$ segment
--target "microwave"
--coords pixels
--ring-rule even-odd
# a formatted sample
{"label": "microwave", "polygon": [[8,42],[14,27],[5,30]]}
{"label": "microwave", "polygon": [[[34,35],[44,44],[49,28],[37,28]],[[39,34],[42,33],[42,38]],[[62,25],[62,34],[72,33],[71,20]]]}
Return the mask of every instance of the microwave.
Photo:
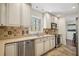
{"label": "microwave", "polygon": [[55,23],[51,23],[51,29],[57,29],[57,24]]}

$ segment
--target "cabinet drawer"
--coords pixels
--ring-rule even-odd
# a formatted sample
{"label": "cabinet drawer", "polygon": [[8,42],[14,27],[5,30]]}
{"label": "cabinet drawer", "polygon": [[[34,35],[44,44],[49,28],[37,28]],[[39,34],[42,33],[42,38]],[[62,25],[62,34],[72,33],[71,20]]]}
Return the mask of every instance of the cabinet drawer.
{"label": "cabinet drawer", "polygon": [[45,41],[49,40],[48,39],[48,37],[46,37],[42,40]]}
{"label": "cabinet drawer", "polygon": [[55,39],[55,37],[50,37],[50,39]]}

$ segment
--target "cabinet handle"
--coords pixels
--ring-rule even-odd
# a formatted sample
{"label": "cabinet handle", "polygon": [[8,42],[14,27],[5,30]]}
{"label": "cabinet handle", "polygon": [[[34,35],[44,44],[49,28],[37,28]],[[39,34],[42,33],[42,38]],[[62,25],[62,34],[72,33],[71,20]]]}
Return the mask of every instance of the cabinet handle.
{"label": "cabinet handle", "polygon": [[29,42],[26,43],[29,44]]}

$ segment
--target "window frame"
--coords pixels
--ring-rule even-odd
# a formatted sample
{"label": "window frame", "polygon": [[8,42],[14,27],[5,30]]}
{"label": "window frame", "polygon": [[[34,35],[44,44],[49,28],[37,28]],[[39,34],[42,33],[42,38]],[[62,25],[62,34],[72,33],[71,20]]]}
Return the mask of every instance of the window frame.
{"label": "window frame", "polygon": [[[39,26],[40,30],[35,29],[35,31],[32,30],[32,17],[31,20],[31,26],[29,34],[30,33],[40,33],[41,31],[41,18],[33,15],[31,16],[38,19],[36,20],[40,20],[40,22]],[[38,27],[36,25],[35,23],[35,27]]]}

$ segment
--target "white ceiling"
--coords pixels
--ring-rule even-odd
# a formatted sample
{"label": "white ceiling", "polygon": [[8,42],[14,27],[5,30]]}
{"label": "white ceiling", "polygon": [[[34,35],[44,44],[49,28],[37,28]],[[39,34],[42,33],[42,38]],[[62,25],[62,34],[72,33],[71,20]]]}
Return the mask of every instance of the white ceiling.
{"label": "white ceiling", "polygon": [[[79,4],[77,3],[32,3],[32,8],[39,11],[44,12],[49,12],[55,15],[62,16],[67,15],[71,15],[78,14]],[[73,6],[77,8],[72,8]]]}

